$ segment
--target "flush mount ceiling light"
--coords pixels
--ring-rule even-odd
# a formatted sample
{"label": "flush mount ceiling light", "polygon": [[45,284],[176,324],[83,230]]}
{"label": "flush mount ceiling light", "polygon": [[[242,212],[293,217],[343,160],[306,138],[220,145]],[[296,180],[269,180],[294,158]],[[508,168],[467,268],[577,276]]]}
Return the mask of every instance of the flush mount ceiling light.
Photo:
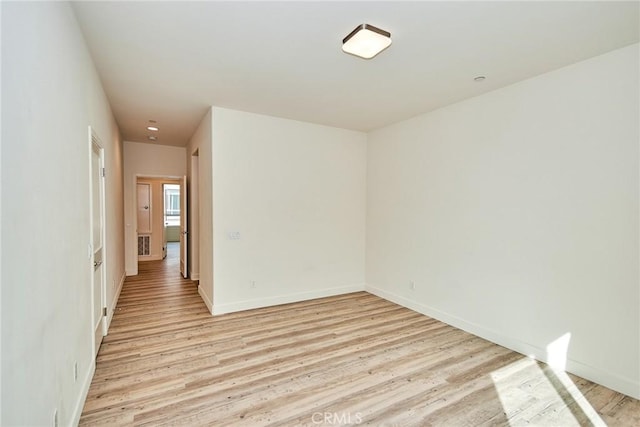
{"label": "flush mount ceiling light", "polygon": [[157,137],[153,136],[148,136],[148,139],[152,141],[156,141],[157,139]]}
{"label": "flush mount ceiling light", "polygon": [[159,129],[158,127],[152,126],[148,126],[147,129],[151,131],[158,131]]}
{"label": "flush mount ceiling light", "polygon": [[386,31],[368,24],[362,24],[357,27],[348,35],[343,40],[342,50],[346,53],[351,54],[366,59],[371,59],[391,45],[392,41],[390,37],[390,33]]}

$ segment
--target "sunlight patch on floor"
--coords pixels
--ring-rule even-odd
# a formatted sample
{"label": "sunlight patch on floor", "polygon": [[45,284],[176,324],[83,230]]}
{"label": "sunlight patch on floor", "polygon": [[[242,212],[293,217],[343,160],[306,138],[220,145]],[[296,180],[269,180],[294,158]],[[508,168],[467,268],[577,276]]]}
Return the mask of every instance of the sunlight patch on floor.
{"label": "sunlight patch on floor", "polygon": [[606,424],[598,414],[578,388],[564,371],[557,371],[553,370],[552,374],[558,379],[565,389],[570,395],[572,399],[582,412],[594,426],[606,426]]}
{"label": "sunlight patch on floor", "polygon": [[599,426],[607,426],[565,372],[552,370],[549,366],[542,365],[530,358],[524,358],[491,373],[491,378],[503,408],[505,415],[511,426],[533,425],[574,426],[588,425]]}
{"label": "sunlight patch on floor", "polygon": [[550,367],[549,374],[554,376],[555,378],[569,394],[573,400],[577,404],[584,415],[595,425],[606,425],[597,413],[589,403],[566,373],[566,368],[568,357],[569,346],[571,339],[571,333],[569,331],[546,346],[548,366]]}

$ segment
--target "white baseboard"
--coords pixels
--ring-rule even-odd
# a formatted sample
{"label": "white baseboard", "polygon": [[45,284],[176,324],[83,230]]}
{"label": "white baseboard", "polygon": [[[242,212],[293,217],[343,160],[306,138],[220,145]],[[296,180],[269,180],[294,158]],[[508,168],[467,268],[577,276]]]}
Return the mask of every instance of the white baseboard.
{"label": "white baseboard", "polygon": [[128,276],[134,276],[138,275],[138,270],[136,269],[138,268],[134,269],[125,270],[125,275]]}
{"label": "white baseboard", "polygon": [[[496,331],[475,323],[467,321],[461,318],[420,303],[410,299],[384,290],[371,285],[366,285],[366,291],[387,300],[443,322],[477,336],[537,360],[548,363],[546,349],[521,341],[517,338],[506,336]],[[566,362],[566,371],[602,385],[611,389],[640,400],[640,384],[622,376],[602,369],[590,366],[576,360],[568,358]]]}
{"label": "white baseboard", "polygon": [[96,365],[94,360],[92,360],[88,370],[82,383],[80,393],[77,400],[73,411],[70,425],[77,426],[79,422],[85,402],[87,397],[94,374]]}
{"label": "white baseboard", "polygon": [[207,307],[209,311],[209,312],[213,314],[213,304],[212,302],[203,290],[201,286],[198,286],[198,292]]}
{"label": "white baseboard", "polygon": [[107,334],[114,315],[116,306],[126,278],[127,277],[126,273],[123,273],[120,279],[118,287],[117,287],[110,305],[108,305],[107,329]]}
{"label": "white baseboard", "polygon": [[288,294],[248,300],[224,304],[213,304],[213,314],[217,315],[240,311],[277,305],[290,303],[338,295],[366,290],[364,284],[324,289],[313,291]]}
{"label": "white baseboard", "polygon": [[199,274],[200,273],[196,272],[189,271],[189,278],[193,281],[199,281]]}

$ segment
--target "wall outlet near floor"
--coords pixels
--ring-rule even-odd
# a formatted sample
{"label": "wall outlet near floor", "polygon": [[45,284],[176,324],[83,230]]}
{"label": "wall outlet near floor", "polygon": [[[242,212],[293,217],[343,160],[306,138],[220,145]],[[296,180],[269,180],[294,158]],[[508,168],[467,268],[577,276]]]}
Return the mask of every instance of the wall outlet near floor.
{"label": "wall outlet near floor", "polygon": [[255,289],[256,287],[256,283],[255,281],[251,281],[250,284],[250,288]]}
{"label": "wall outlet near floor", "polygon": [[414,281],[410,281],[409,284],[411,290],[415,290],[416,288],[415,283]]}
{"label": "wall outlet near floor", "polygon": [[74,364],[74,369],[73,374],[74,378],[74,382],[77,382],[78,376],[78,364],[76,361]]}
{"label": "wall outlet near floor", "polygon": [[231,240],[239,240],[240,238],[240,232],[238,231],[229,231],[228,234],[228,238]]}

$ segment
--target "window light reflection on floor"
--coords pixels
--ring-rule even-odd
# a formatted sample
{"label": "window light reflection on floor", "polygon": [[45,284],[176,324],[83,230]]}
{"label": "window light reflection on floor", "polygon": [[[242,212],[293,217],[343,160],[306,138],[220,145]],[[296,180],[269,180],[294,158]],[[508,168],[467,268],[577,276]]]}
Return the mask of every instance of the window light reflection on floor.
{"label": "window light reflection on floor", "polygon": [[582,425],[607,426],[564,370],[566,366],[567,356],[571,334],[566,333],[549,344],[546,349],[549,365],[538,362],[531,358],[525,357],[509,365],[499,369],[491,373],[492,380],[506,417],[511,425],[537,425],[541,423],[547,425],[577,426]]}

